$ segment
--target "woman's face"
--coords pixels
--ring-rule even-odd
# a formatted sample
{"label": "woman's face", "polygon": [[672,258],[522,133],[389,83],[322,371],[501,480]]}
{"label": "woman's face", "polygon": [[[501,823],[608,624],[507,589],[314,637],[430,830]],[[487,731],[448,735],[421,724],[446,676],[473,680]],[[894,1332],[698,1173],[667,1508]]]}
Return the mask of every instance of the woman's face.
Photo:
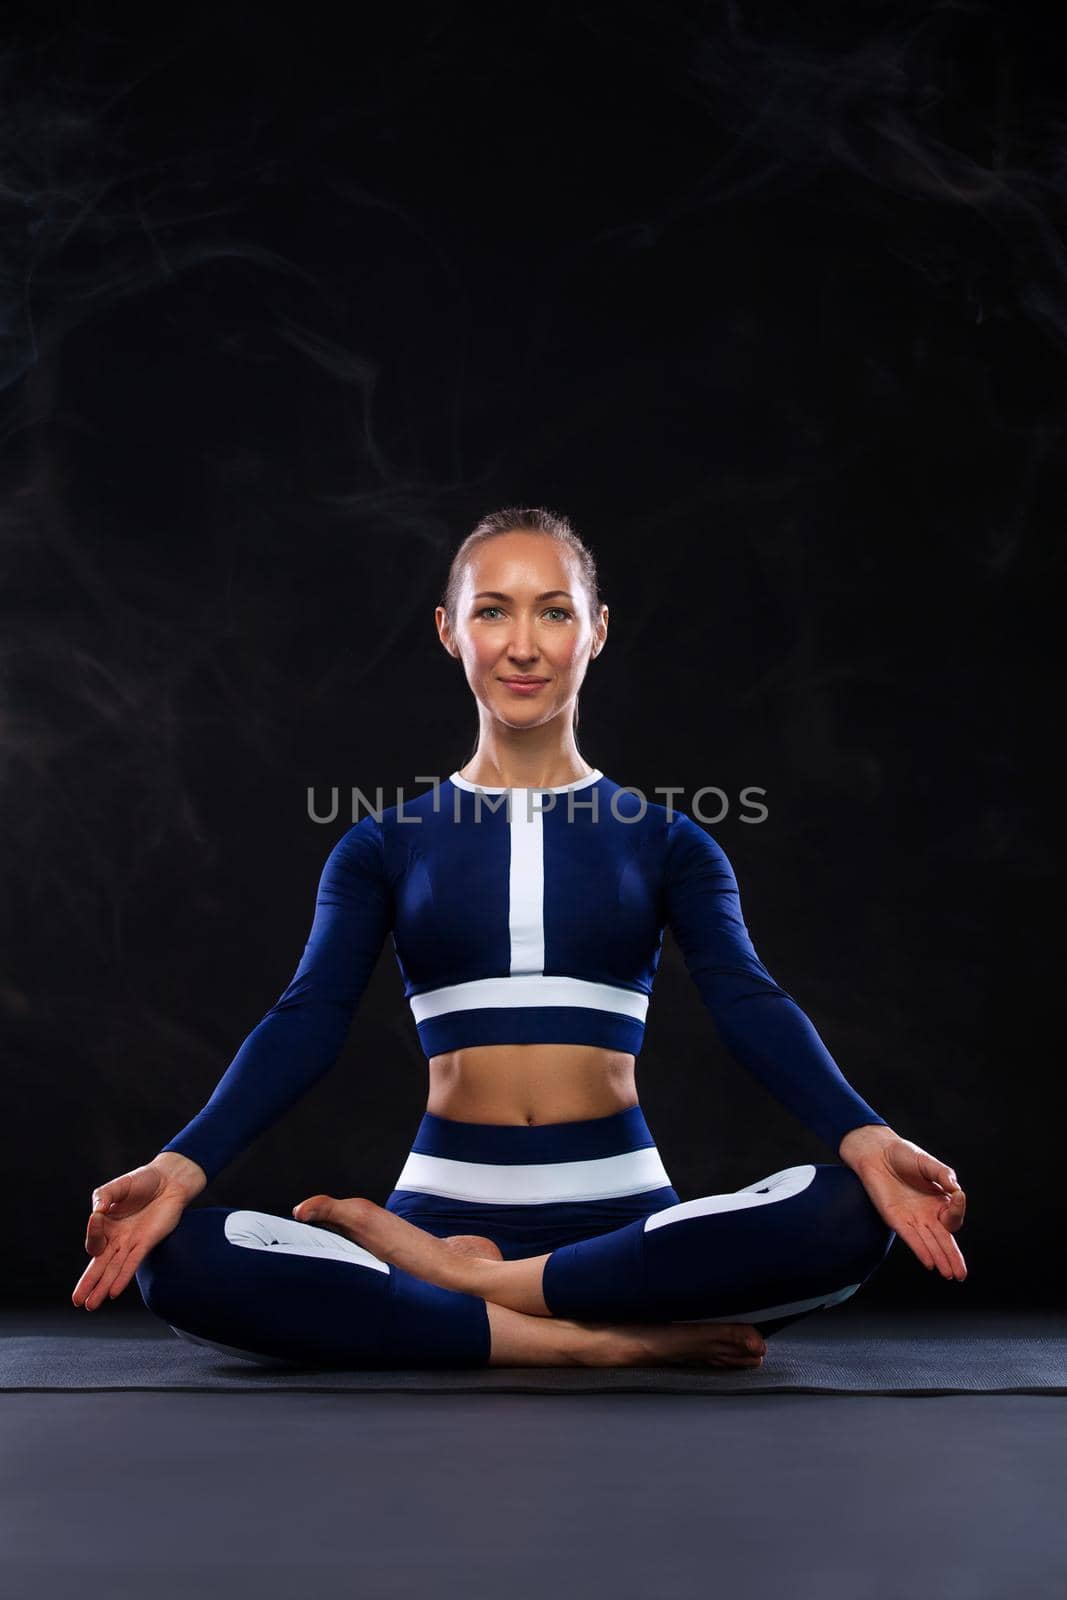
{"label": "woman's face", "polygon": [[[575,558],[557,539],[523,530],[496,536],[479,545],[467,564],[452,631],[441,606],[435,611],[439,635],[445,647],[462,661],[469,685],[479,702],[502,722],[515,727],[539,725],[560,714],[577,695],[591,657],[599,652],[606,634],[608,607],[601,606],[595,625],[589,614],[589,599]],[[526,690],[509,684],[508,680],[524,676],[540,680]]]}

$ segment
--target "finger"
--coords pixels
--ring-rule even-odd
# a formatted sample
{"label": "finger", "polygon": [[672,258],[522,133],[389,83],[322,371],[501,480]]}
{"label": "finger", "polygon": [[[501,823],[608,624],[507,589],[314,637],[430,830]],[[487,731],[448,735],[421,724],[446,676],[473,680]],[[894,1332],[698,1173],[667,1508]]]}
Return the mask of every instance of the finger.
{"label": "finger", "polygon": [[93,1296],[105,1269],[106,1263],[106,1256],[97,1256],[86,1268],[74,1292],[75,1303],[89,1309],[95,1309],[95,1303],[90,1305],[90,1300]]}
{"label": "finger", "polygon": [[950,1235],[945,1234],[939,1238],[937,1231],[914,1218],[900,1224],[897,1231],[928,1270],[937,1270],[945,1278],[956,1278],[962,1281],[966,1276],[966,1267],[962,1256]]}
{"label": "finger", "polygon": [[916,1163],[921,1176],[930,1183],[948,1192],[954,1191],[958,1186],[954,1170],[925,1151],[916,1150]]}
{"label": "finger", "polygon": [[108,1297],[115,1281],[133,1246],[128,1242],[117,1247],[108,1259],[97,1288],[98,1304],[102,1304]]}
{"label": "finger", "polygon": [[896,1230],[928,1270],[932,1270],[935,1264],[933,1255],[925,1238],[920,1232],[915,1222],[910,1219],[906,1221],[900,1221]]}
{"label": "finger", "polygon": [[106,1241],[106,1246],[96,1258],[91,1268],[92,1276],[90,1287],[85,1295],[83,1303],[88,1310],[97,1310],[107,1295],[108,1288],[113,1280],[116,1264],[120,1263],[129,1248],[128,1244],[111,1237]]}
{"label": "finger", "polygon": [[108,1237],[105,1221],[115,1220],[115,1211],[112,1204],[106,1203],[92,1210],[87,1221],[85,1249],[91,1254],[102,1248]]}
{"label": "finger", "polygon": [[944,1252],[948,1260],[950,1271],[947,1275],[952,1277],[959,1281],[963,1281],[967,1276],[966,1263],[957,1243],[950,1232],[945,1231],[940,1234]]}
{"label": "finger", "polygon": [[116,1270],[107,1291],[109,1298],[115,1299],[127,1286],[140,1260],[142,1251],[135,1241],[116,1261]]}
{"label": "finger", "polygon": [[100,1255],[107,1247],[109,1240],[108,1234],[101,1216],[97,1214],[91,1214],[88,1220],[86,1232],[85,1247],[87,1253],[95,1257]]}
{"label": "finger", "polygon": [[128,1195],[131,1184],[131,1179],[129,1175],[125,1175],[101,1185],[92,1191],[91,1204],[93,1211],[106,1211],[112,1203],[117,1204]]}
{"label": "finger", "polygon": [[939,1211],[939,1220],[945,1228],[951,1232],[956,1232],[962,1226],[966,1212],[966,1198],[964,1192],[961,1188],[954,1195],[950,1196],[948,1203]]}
{"label": "finger", "polygon": [[87,1228],[85,1246],[86,1251],[92,1258],[86,1267],[74,1291],[78,1298],[75,1303],[83,1303],[87,1293],[98,1281],[106,1266],[108,1249],[114,1245],[101,1221],[98,1217],[90,1217]]}
{"label": "finger", "polygon": [[82,1302],[86,1310],[92,1311],[98,1308],[103,1298],[101,1287],[105,1267],[101,1264],[95,1276],[91,1286],[85,1294]]}
{"label": "finger", "polygon": [[924,1220],[920,1219],[916,1224],[922,1234],[932,1256],[935,1269],[943,1276],[950,1272],[950,1263],[946,1252],[943,1248],[940,1235],[941,1231],[936,1229]]}
{"label": "finger", "polygon": [[118,1277],[112,1285],[110,1292],[111,1298],[117,1298],[125,1289],[135,1274],[143,1257],[141,1252],[130,1251]]}
{"label": "finger", "polygon": [[75,1306],[82,1307],[89,1293],[97,1281],[100,1273],[100,1266],[94,1261],[87,1266],[72,1293],[72,1302]]}
{"label": "finger", "polygon": [[949,1246],[955,1244],[949,1234],[940,1227],[921,1220],[918,1225],[924,1235],[933,1256],[936,1268],[944,1278],[952,1278],[955,1274],[955,1263],[950,1253]]}

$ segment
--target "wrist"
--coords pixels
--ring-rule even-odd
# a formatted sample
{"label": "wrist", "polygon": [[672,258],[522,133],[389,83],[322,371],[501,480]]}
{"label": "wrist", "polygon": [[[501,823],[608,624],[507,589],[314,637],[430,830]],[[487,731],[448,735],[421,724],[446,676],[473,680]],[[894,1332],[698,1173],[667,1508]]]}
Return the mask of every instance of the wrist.
{"label": "wrist", "polygon": [[842,1162],[854,1169],[879,1153],[886,1144],[894,1142],[899,1136],[886,1124],[864,1124],[846,1132],[839,1145],[837,1154]]}
{"label": "wrist", "polygon": [[150,1164],[162,1172],[169,1183],[182,1192],[190,1202],[206,1187],[208,1180],[203,1168],[193,1160],[175,1151],[164,1151],[156,1155]]}

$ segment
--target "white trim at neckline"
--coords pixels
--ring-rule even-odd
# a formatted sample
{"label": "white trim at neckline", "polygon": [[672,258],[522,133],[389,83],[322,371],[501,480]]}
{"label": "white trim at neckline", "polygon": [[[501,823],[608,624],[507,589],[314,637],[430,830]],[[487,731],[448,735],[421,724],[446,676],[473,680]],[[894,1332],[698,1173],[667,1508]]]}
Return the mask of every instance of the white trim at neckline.
{"label": "white trim at neckline", "polygon": [[534,793],[560,793],[581,789],[592,784],[604,775],[601,770],[594,768],[591,773],[571,783],[557,786],[544,786],[526,790],[517,787],[497,786],[489,786],[472,783],[461,775],[458,770],[450,774],[449,781],[458,788],[471,792],[480,792],[488,794],[519,793],[527,792]]}

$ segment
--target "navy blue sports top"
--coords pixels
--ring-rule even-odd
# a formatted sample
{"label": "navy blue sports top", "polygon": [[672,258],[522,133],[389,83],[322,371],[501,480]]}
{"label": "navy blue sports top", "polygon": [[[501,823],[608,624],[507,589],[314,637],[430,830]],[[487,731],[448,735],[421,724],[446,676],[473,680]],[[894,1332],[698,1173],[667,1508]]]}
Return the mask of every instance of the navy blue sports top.
{"label": "navy blue sports top", "polygon": [[665,925],[670,927],[724,1045],[795,1115],[834,1149],[854,1126],[885,1122],[845,1080],[808,1017],[761,964],[744,923],[735,875],[721,846],[684,812],[651,802],[595,771],[571,784],[536,790],[478,787],[456,772],[424,794],[361,819],[337,840],[323,867],[310,934],[292,982],[246,1038],[203,1109],[165,1148],[195,1160],[211,1178],[318,1080],[337,1059],[389,931],[408,1001],[426,1058],[477,1044],[579,1043],[639,1055]]}

